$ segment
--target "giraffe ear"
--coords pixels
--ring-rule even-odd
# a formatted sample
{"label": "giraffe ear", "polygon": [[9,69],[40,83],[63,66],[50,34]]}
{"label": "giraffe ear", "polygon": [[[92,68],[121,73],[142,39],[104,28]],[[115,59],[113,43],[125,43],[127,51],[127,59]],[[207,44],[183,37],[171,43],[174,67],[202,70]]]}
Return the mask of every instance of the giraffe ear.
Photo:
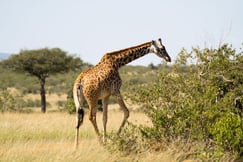
{"label": "giraffe ear", "polygon": [[160,37],[159,40],[158,38],[159,42],[161,42],[162,45],[162,41]]}

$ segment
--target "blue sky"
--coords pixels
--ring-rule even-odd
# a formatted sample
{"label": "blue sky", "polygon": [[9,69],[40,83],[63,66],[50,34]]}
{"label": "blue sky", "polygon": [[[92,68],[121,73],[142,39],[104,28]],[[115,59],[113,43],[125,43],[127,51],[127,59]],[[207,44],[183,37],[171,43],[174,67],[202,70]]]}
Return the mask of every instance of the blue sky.
{"label": "blue sky", "polygon": [[[22,49],[34,49],[46,47],[52,48],[58,47],[66,51],[70,54],[74,54],[81,57],[85,61],[94,64],[98,62],[104,53],[140,44],[161,37],[163,42],[172,58],[175,59],[180,50],[184,47],[189,50],[193,47],[200,46],[201,48],[208,47],[217,47],[221,43],[228,43],[233,45],[236,49],[240,48],[243,41],[243,0],[166,0],[123,0],[119,1],[115,0],[17,0],[0,0],[0,52],[9,53],[17,53]],[[152,54],[144,57],[132,63],[134,65],[147,65],[151,63],[157,64],[161,62],[161,59]]]}

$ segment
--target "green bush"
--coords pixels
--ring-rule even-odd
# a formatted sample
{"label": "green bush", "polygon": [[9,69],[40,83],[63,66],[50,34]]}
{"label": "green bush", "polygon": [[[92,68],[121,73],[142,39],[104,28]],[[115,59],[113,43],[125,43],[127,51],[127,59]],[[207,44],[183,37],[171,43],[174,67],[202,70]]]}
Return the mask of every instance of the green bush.
{"label": "green bush", "polygon": [[[219,147],[218,151],[229,151],[242,157],[243,151],[243,120],[242,116],[243,82],[243,58],[242,53],[236,54],[235,50],[230,46],[226,45],[222,45],[219,49],[204,49],[194,48],[190,53],[183,49],[175,62],[173,72],[162,72],[155,84],[143,86],[130,95],[133,100],[143,104],[147,107],[146,112],[154,124],[152,128],[142,128],[141,132],[146,139],[154,139],[158,141],[170,141],[178,138],[193,141],[203,141],[209,145],[213,144]],[[188,66],[188,60],[194,64]],[[237,98],[238,106],[235,103]]]}
{"label": "green bush", "polygon": [[15,99],[14,98],[7,90],[3,90],[1,91],[0,92],[0,110],[1,112],[10,111],[16,111]]}
{"label": "green bush", "polygon": [[76,111],[75,105],[73,99],[68,99],[66,103],[66,109],[69,114],[74,114]]}
{"label": "green bush", "polygon": [[[30,102],[28,102],[24,101],[21,97],[21,96],[11,94],[7,89],[1,89],[0,92],[0,112],[7,112],[5,111],[12,112],[29,112],[31,111],[23,108],[29,107],[28,106]],[[32,104],[33,102],[33,101],[31,102]]]}
{"label": "green bush", "polygon": [[216,142],[218,145],[222,146],[227,149],[241,151],[242,154],[243,144],[242,141],[243,134],[242,127],[242,120],[239,116],[232,113],[223,113],[225,114],[221,117],[217,118],[215,122],[210,125],[208,129],[211,134],[212,134],[213,138]]}

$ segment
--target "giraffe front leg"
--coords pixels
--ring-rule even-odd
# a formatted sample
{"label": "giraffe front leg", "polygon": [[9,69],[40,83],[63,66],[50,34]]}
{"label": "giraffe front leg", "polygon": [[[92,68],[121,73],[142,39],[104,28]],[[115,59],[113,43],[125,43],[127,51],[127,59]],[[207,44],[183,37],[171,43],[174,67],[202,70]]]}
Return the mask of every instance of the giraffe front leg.
{"label": "giraffe front leg", "polygon": [[110,97],[106,97],[108,98],[105,98],[102,100],[103,114],[103,126],[104,130],[103,135],[103,141],[105,144],[106,140],[106,129],[108,114],[108,99]]}
{"label": "giraffe front leg", "polygon": [[121,109],[123,110],[124,114],[123,120],[121,124],[117,133],[119,135],[120,134],[123,127],[124,127],[127,120],[129,116],[129,111],[124,102],[121,95],[119,94],[115,96],[115,98]]}

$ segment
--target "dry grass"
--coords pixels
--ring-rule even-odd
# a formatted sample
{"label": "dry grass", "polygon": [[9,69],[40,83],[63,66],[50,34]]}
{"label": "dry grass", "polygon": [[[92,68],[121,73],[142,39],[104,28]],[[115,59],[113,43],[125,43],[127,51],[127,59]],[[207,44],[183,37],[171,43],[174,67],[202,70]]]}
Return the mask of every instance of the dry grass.
{"label": "dry grass", "polygon": [[[59,161],[73,161],[96,162],[108,161],[111,162],[124,162],[137,161],[146,162],[150,161],[157,162],[165,161],[171,162],[182,161],[189,158],[180,158],[188,155],[192,150],[186,152],[180,149],[176,144],[172,145],[165,151],[161,151],[157,152],[149,151],[141,153],[141,154],[125,156],[119,152],[109,152],[103,145],[99,143],[92,126],[88,119],[88,115],[85,116],[85,120],[80,130],[80,144],[78,149],[76,150],[74,145],[75,129],[75,115],[71,115],[64,113],[49,113],[44,114],[40,113],[20,114],[22,113],[4,113],[0,114],[0,161],[8,162],[9,161],[23,162],[30,161]],[[109,111],[108,132],[115,132],[118,128],[123,116],[122,112],[115,110]],[[143,113],[137,112],[132,112],[129,121],[135,124],[151,125],[151,123],[147,117]],[[98,113],[97,119],[99,124],[99,128],[102,129],[102,114]],[[186,160],[188,162],[194,160]]]}
{"label": "dry grass", "polygon": [[[80,129],[80,144],[78,149],[76,150],[74,145],[75,131],[75,115],[71,115],[54,111],[57,101],[66,101],[66,95],[60,95],[52,94],[47,96],[51,106],[47,108],[47,113],[45,114],[40,113],[39,109],[35,109],[34,113],[27,114],[21,113],[4,113],[0,114],[0,161],[8,162],[9,161],[23,162],[30,161],[59,161],[70,161],[99,162],[105,161],[114,162],[127,162],[134,161],[149,162],[147,161],[159,162],[164,161],[169,162],[184,161],[180,158],[186,156],[192,152],[193,150],[184,151],[175,144],[171,144],[166,151],[157,151],[159,152],[149,151],[134,155],[125,156],[118,151],[116,152],[109,152],[103,145],[99,143],[92,126],[88,119],[88,112],[86,112],[84,122]],[[117,104],[112,105],[109,105],[108,120],[107,126],[108,132],[116,132],[118,129],[124,114],[119,109]],[[136,111],[131,111],[129,121],[130,122],[136,125],[140,124],[149,126],[152,124],[148,117],[144,113]],[[102,113],[97,113],[97,121],[100,129],[102,132]],[[26,95],[23,99],[30,99],[34,100],[39,98],[39,95]],[[128,104],[129,110],[136,110],[139,106]],[[192,161],[197,161],[195,160],[187,160],[187,162]]]}
{"label": "dry grass", "polygon": [[[62,113],[51,113],[43,114],[39,113],[27,114],[4,113],[0,115],[0,161],[131,161],[130,157],[120,157],[119,153],[115,154],[111,154],[99,143],[92,127],[86,116],[84,123],[81,128],[80,135],[80,147],[78,150],[74,150],[75,121],[75,116]],[[109,113],[108,131],[118,130],[117,129],[122,118],[122,113],[113,111]],[[146,117],[143,114],[139,113],[137,114],[133,114],[134,118],[133,122],[141,122],[137,120],[141,120],[146,123],[149,120],[142,120]],[[101,115],[99,112],[98,118],[100,129],[101,127]]]}
{"label": "dry grass", "polygon": [[[75,117],[76,116],[62,113],[49,113],[45,114],[37,113],[28,114],[10,113],[4,113],[0,115],[0,161],[24,161],[22,162],[31,161],[84,161],[91,162],[112,161],[116,162],[135,161],[175,161],[176,157],[172,151],[168,152],[156,153],[146,152],[139,155],[122,156],[119,152],[110,152],[102,145],[98,141],[92,126],[88,120],[88,115],[85,116],[84,124],[81,126],[80,133],[80,146],[76,151],[74,146],[75,128]],[[113,110],[109,112],[108,128],[108,132],[117,131],[123,115],[120,111]],[[147,125],[151,124],[148,118],[143,113],[133,112],[131,113],[130,122],[137,124],[143,124]],[[98,117],[99,128],[102,129],[102,114],[99,112]]]}

